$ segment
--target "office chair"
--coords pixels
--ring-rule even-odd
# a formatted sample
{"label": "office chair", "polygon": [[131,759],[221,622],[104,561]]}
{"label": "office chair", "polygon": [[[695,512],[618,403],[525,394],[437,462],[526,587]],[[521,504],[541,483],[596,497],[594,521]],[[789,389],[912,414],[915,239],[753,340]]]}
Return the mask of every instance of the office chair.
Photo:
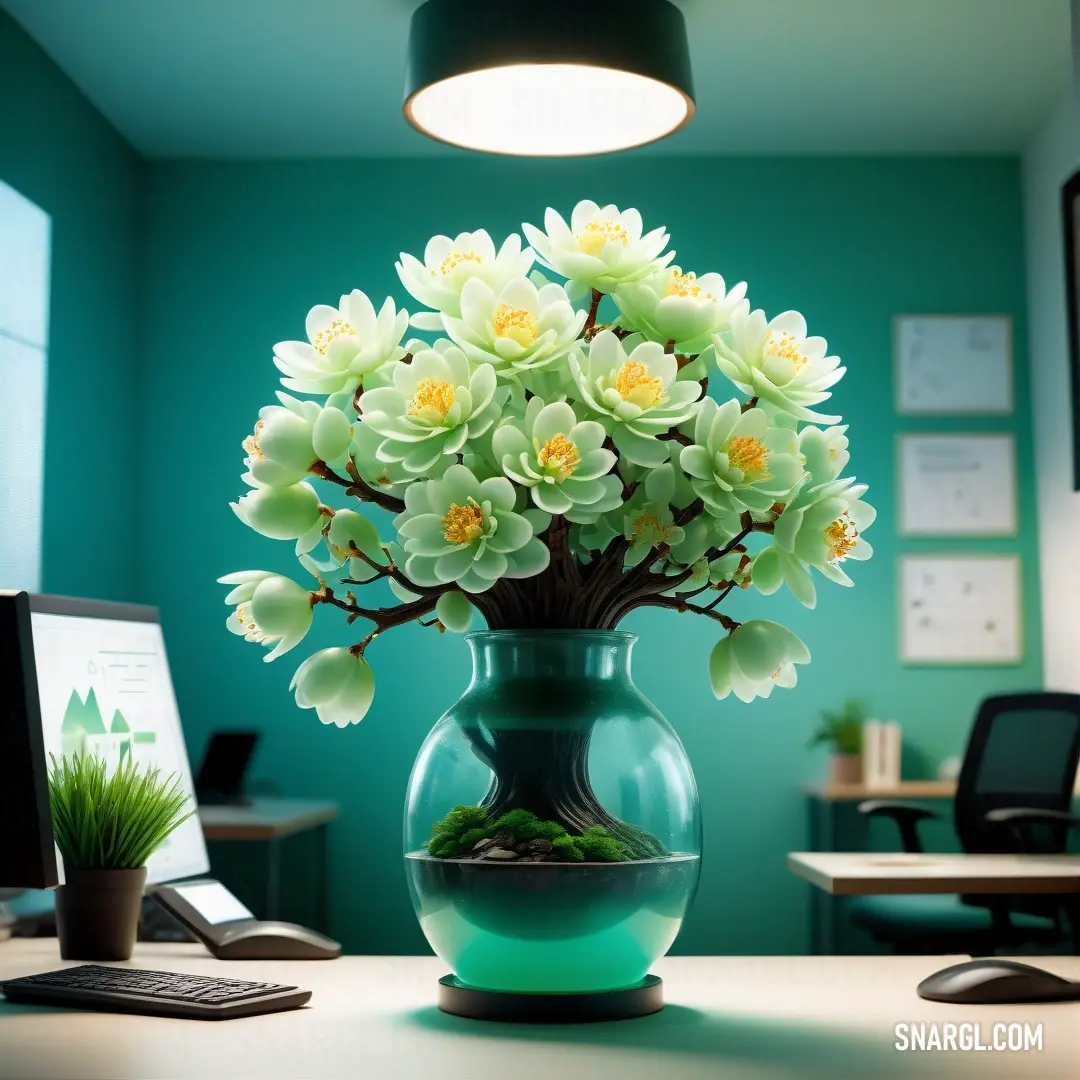
{"label": "office chair", "polygon": [[[963,852],[975,854],[1035,853],[1058,854],[1065,852],[1068,830],[1080,822],[1069,814],[1080,753],[1080,695],[1061,693],[1027,693],[989,697],[981,704],[970,735],[958,781],[953,810],[954,824]],[[1080,951],[1080,910],[1075,902],[1062,897],[910,895],[858,897],[846,910],[851,922],[902,954],[964,953],[991,956],[996,950],[1024,945],[1057,943],[1071,936],[1076,950]],[[918,822],[938,815],[925,809],[900,802],[873,800],[859,804],[859,812],[870,818],[883,817],[896,821],[905,853],[922,853]]]}

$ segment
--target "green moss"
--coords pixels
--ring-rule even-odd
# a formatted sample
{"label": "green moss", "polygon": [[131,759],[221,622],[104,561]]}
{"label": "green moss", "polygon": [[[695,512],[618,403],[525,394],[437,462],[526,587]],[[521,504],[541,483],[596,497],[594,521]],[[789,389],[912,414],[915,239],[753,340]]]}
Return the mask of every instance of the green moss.
{"label": "green moss", "polygon": [[576,842],[577,838],[567,835],[563,835],[552,840],[553,850],[558,852],[564,857],[571,861],[584,861],[584,856],[577,846]]}
{"label": "green moss", "polygon": [[612,862],[627,861],[631,856],[626,846],[614,838],[602,826],[591,826],[577,841],[577,846],[586,860]]}
{"label": "green moss", "polygon": [[503,814],[492,823],[492,831],[508,830],[514,832],[515,836],[519,836],[521,830],[539,824],[536,815],[523,809],[515,809]]}
{"label": "green moss", "polygon": [[432,832],[437,835],[444,834],[455,838],[460,836],[468,830],[486,826],[489,819],[488,811],[484,808],[479,806],[460,805],[455,807],[442,819],[432,826]]}
{"label": "green moss", "polygon": [[488,837],[492,835],[495,830],[490,826],[471,829],[464,833],[457,841],[457,850],[463,852],[470,850],[480,840]]}
{"label": "green moss", "polygon": [[565,828],[554,821],[536,821],[535,823],[524,826],[517,830],[516,834],[521,840],[526,841],[539,838],[545,838],[553,841],[557,838],[567,835]]}

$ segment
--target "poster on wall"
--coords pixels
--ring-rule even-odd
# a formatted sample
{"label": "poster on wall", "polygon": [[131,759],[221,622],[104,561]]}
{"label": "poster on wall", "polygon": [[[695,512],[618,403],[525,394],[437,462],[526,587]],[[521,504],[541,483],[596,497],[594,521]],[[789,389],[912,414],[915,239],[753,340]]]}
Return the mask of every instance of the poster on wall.
{"label": "poster on wall", "polygon": [[894,321],[894,365],[896,408],[898,413],[909,415],[955,414],[1007,414],[1013,412],[1012,319],[1005,315],[900,315]]}
{"label": "poster on wall", "polygon": [[1017,493],[1015,439],[1011,433],[908,433],[898,436],[898,463],[899,531],[904,536],[955,536],[988,537],[1015,536],[1017,531]]}
{"label": "poster on wall", "polygon": [[907,555],[900,558],[900,659],[905,664],[1015,664],[1022,660],[1020,561],[1017,555]]}

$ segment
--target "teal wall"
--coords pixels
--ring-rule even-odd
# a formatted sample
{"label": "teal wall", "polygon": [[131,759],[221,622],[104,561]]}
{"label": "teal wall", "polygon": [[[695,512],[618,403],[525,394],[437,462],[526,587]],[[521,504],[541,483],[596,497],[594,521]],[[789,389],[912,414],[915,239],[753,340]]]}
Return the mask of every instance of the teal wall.
{"label": "teal wall", "polygon": [[[390,291],[406,302],[392,267],[400,249],[420,253],[429,235],[484,226],[497,237],[585,197],[639,207],[649,224],[667,223],[682,266],[749,280],[752,301],[771,313],[798,307],[849,365],[834,402],[851,424],[854,469],[881,513],[870,535],[877,557],[854,571],[855,590],[821,587],[819,609],[809,613],[787,597],[733,596],[732,615],[763,614],[787,623],[808,642],[814,655],[797,688],[751,706],[711,698],[705,664],[716,635],[711,624],[668,612],[637,612],[625,625],[641,634],[634,665],[637,681],[680,731],[696,770],[705,810],[705,858],[701,892],[676,949],[685,952],[789,953],[807,948],[807,889],[784,870],[785,851],[805,847],[805,816],[796,785],[823,767],[805,748],[817,711],[854,694],[904,724],[910,776],[929,775],[940,758],[960,752],[977,702],[989,692],[1041,686],[1036,543],[1027,370],[1020,176],[1016,160],[731,159],[675,160],[630,155],[592,162],[541,163],[469,159],[236,164],[156,163],[149,168],[140,302],[142,504],[135,541],[141,595],[161,605],[193,757],[214,727],[255,724],[266,733],[255,770],[290,794],[333,797],[344,807],[332,839],[334,931],[351,951],[392,952],[425,949],[410,912],[400,862],[400,821],[407,774],[424,734],[468,681],[463,642],[412,626],[392,631],[369,651],[379,680],[375,706],[360,727],[339,731],[294,708],[286,687],[297,661],[314,647],[356,638],[329,612],[303,650],[267,667],[260,650],[226,634],[219,574],[248,567],[293,571],[288,546],[260,538],[237,522],[226,504],[242,491],[240,442],[277,387],[270,349],[276,340],[301,336],[306,309],[358,286],[378,300]],[[1015,318],[1017,409],[1009,419],[948,423],[949,427],[1014,429],[1018,434],[1022,532],[1018,541],[959,543],[905,541],[902,550],[1020,551],[1024,558],[1025,663],[1007,668],[904,669],[897,661],[893,448],[896,431],[936,425],[896,418],[892,404],[890,330],[894,312],[1010,312]]]}
{"label": "teal wall", "polygon": [[130,600],[135,588],[133,541],[137,512],[135,419],[138,384],[136,351],[138,227],[137,204],[142,176],[141,159],[7,13],[0,12],[0,179],[43,208],[52,218],[51,314],[48,371],[42,587],[49,592]]}

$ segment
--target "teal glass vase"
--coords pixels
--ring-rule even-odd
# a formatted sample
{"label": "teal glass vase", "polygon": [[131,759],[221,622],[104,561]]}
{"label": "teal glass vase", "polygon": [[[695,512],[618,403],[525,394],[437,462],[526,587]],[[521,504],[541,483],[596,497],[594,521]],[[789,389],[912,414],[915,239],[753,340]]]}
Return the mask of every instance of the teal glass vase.
{"label": "teal glass vase", "polygon": [[418,754],[409,782],[405,816],[405,867],[417,918],[431,946],[463,984],[482,989],[518,992],[593,992],[636,986],[673,943],[697,888],[700,866],[700,808],[695,780],[683,746],[667,721],[633,684],[629,667],[634,635],[611,630],[509,631],[469,633],[474,677],[462,696],[436,724]]}

